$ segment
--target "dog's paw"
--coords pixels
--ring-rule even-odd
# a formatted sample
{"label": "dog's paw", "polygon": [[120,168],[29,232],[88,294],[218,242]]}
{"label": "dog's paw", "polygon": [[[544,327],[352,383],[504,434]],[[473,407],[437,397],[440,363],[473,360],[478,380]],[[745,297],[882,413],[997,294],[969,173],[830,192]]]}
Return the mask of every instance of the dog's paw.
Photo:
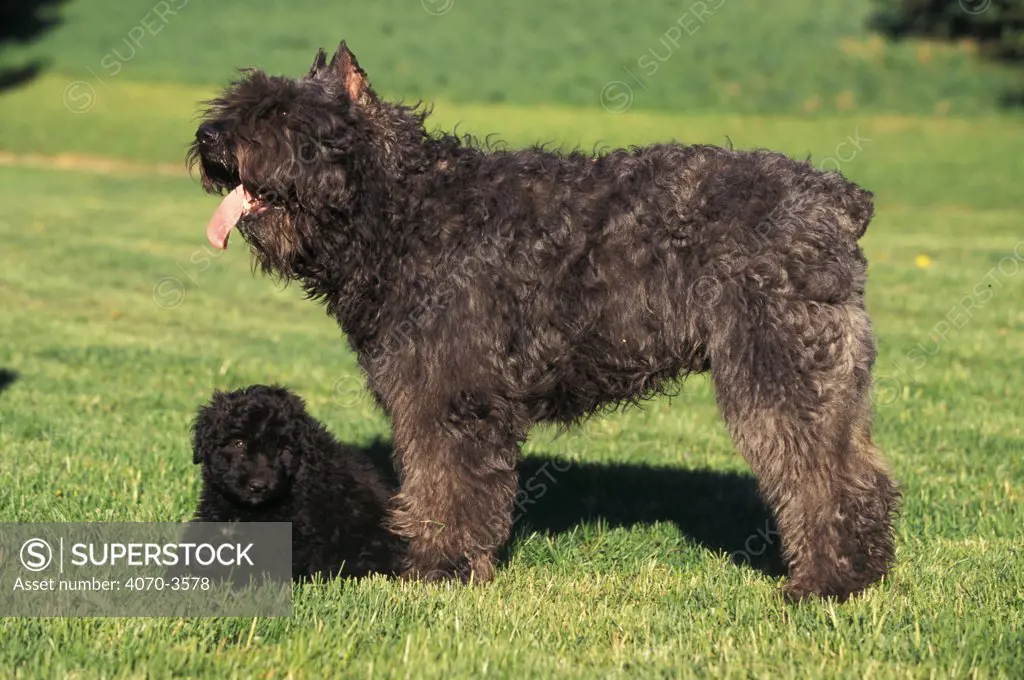
{"label": "dog's paw", "polygon": [[460,577],[458,573],[451,570],[437,569],[424,570],[416,568],[409,568],[400,575],[401,580],[408,581],[416,581],[426,583],[467,583],[466,579]]}
{"label": "dog's paw", "polygon": [[493,576],[493,560],[488,556],[475,559],[464,557],[454,561],[447,561],[439,565],[433,565],[427,568],[411,565],[401,573],[400,578],[407,581],[438,582],[459,583],[464,584],[488,582]]}
{"label": "dog's paw", "polygon": [[846,601],[852,596],[859,592],[862,588],[852,588],[833,585],[829,586],[805,581],[796,580],[788,582],[783,588],[783,594],[788,602],[795,604],[806,600],[819,599],[827,599],[842,603]]}

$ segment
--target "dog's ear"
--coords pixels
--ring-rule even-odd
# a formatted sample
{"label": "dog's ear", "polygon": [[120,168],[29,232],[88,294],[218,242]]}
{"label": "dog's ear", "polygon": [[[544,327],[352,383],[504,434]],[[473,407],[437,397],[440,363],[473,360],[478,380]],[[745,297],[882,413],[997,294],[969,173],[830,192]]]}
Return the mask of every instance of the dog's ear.
{"label": "dog's ear", "polygon": [[210,407],[204,407],[197,416],[192,425],[193,445],[193,464],[196,465],[202,463],[203,457],[202,451],[205,443],[205,437],[203,433],[206,426],[205,420],[207,416],[206,410]]}
{"label": "dog's ear", "polygon": [[320,77],[327,65],[327,56],[325,51],[321,48],[319,49],[314,61],[307,75],[307,78],[316,78]]}
{"label": "dog's ear", "polygon": [[[289,444],[284,454],[283,461],[288,472],[292,476],[296,475],[304,460],[310,452],[319,451],[329,451],[325,446],[325,436],[330,437],[323,425],[304,411],[300,414],[294,415],[289,422],[287,439]],[[298,397],[292,395],[294,399],[301,401]]]}
{"label": "dog's ear", "polygon": [[365,73],[359,65],[354,54],[348,48],[343,39],[328,66],[328,72],[342,85],[344,92],[354,102],[363,102],[368,98],[373,96]]}
{"label": "dog's ear", "polygon": [[298,446],[292,446],[283,450],[281,454],[281,458],[287,473],[291,478],[296,475],[302,461],[303,448],[301,444]]}
{"label": "dog's ear", "polygon": [[224,393],[216,389],[209,404],[202,406],[199,410],[192,424],[193,446],[193,464],[199,464],[203,462],[204,451],[215,445],[214,435],[218,427],[220,411],[223,407]]}

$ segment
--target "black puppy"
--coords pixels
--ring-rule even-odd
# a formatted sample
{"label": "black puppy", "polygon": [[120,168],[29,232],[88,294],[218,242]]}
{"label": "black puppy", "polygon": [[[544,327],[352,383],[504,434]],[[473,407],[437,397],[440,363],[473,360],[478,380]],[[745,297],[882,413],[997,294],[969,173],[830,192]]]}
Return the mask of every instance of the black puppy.
{"label": "black puppy", "polygon": [[362,576],[372,573],[394,574],[401,556],[401,542],[386,529],[387,508],[392,493],[363,452],[341,446],[323,426],[306,412],[303,400],[284,388],[256,385],[232,392],[215,391],[210,403],[200,408],[193,426],[195,464],[202,464],[203,488],[195,519],[202,522],[292,522],[293,577],[300,580],[319,573],[324,579],[336,576]]}

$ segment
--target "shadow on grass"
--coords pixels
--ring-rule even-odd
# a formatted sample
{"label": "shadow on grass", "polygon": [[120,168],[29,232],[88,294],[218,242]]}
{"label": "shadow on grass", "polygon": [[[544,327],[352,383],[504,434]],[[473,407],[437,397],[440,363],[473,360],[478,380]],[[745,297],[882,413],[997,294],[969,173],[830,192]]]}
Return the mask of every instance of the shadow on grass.
{"label": "shadow on grass", "polygon": [[[753,476],[735,473],[633,464],[575,462],[549,455],[532,455],[521,459],[519,466],[520,487],[516,499],[514,535],[532,532],[555,535],[572,530],[583,522],[600,521],[613,528],[671,522],[690,540],[713,552],[727,554],[734,563],[748,566],[769,576],[778,577],[785,573],[780,551],[779,538],[767,509],[759,499]],[[393,449],[389,442],[379,440],[362,449],[394,481],[391,459]],[[501,551],[501,561],[507,561],[511,550],[507,547]]]}
{"label": "shadow on grass", "polygon": [[[28,44],[37,40],[61,23],[59,9],[67,0],[19,0],[0,3],[0,51],[12,44]],[[45,63],[39,59],[14,67],[0,66],[0,92],[26,84],[42,72]]]}
{"label": "shadow on grass", "polygon": [[7,390],[18,378],[18,374],[16,372],[6,369],[0,369],[0,394]]}

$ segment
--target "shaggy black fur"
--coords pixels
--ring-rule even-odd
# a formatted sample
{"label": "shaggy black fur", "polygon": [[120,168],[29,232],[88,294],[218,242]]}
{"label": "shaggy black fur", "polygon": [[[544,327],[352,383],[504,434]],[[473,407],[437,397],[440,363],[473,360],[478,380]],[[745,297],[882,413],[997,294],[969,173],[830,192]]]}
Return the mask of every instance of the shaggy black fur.
{"label": "shaggy black fur", "polygon": [[401,542],[386,530],[386,514],[391,493],[368,459],[359,451],[341,446],[319,422],[307,414],[302,399],[282,388],[256,385],[232,392],[215,392],[210,404],[201,407],[194,423],[194,463],[202,465],[203,488],[195,519],[204,522],[292,522],[293,576],[297,579],[312,577],[363,576],[372,573],[394,573],[401,556]]}
{"label": "shaggy black fur", "polygon": [[848,597],[884,576],[894,557],[891,524],[899,496],[870,437],[870,384],[876,346],[863,300],[867,264],[857,243],[874,212],[870,194],[835,174],[772,152],[661,144],[594,155],[538,149],[497,150],[424,127],[427,113],[377,97],[344,42],[328,65],[322,50],[306,77],[296,80],[249,71],[212,103],[190,152],[208,192],[230,190],[242,184],[255,202],[237,225],[263,269],[300,284],[335,317],[358,353],[375,397],[391,418],[402,485],[392,516],[393,526],[411,541],[407,572],[410,576],[488,579],[493,571],[493,554],[509,535],[519,445],[535,421],[573,423],[601,409],[644,399],[691,372],[710,370],[722,413],[778,521],[789,571],[788,595]]}

